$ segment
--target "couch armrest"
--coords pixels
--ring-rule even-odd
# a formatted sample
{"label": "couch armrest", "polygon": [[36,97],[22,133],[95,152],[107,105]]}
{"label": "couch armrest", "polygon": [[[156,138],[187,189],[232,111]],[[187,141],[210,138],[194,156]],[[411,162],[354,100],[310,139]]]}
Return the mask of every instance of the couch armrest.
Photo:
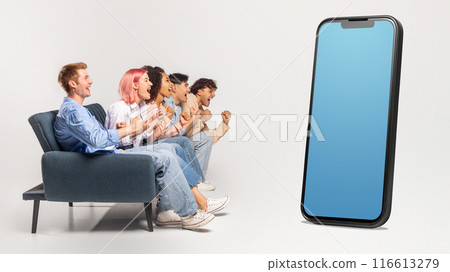
{"label": "couch armrest", "polygon": [[42,173],[46,198],[50,201],[79,202],[127,202],[131,203],[144,202],[149,202],[153,199],[157,192],[156,187],[154,165],[150,156],[139,154],[87,154],[72,152],[53,151],[45,153],[42,157]]}

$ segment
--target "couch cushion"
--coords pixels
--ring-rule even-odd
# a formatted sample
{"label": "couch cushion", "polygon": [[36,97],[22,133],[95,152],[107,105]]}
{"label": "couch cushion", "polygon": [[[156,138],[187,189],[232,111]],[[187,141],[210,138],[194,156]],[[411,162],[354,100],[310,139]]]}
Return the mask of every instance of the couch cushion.
{"label": "couch cushion", "polygon": [[100,104],[96,103],[94,104],[92,104],[85,106],[90,112],[91,114],[95,116],[98,121],[103,125],[104,125],[106,116],[106,114],[103,108]]}

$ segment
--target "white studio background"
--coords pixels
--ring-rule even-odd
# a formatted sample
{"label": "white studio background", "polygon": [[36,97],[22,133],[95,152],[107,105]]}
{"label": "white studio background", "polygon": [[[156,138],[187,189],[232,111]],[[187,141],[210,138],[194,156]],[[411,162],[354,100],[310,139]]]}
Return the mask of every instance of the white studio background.
{"label": "white studio background", "polygon": [[[403,64],[401,80],[393,209],[387,229],[393,231],[380,238],[392,242],[387,252],[424,252],[447,253],[450,242],[449,226],[450,190],[448,169],[449,163],[450,101],[448,16],[450,4],[446,1],[291,1],[158,1],[79,0],[75,1],[1,1],[0,6],[0,65],[2,104],[0,109],[2,118],[1,198],[2,236],[7,236],[10,229],[14,229],[18,217],[29,220],[31,205],[21,200],[21,193],[41,182],[40,161],[42,150],[27,120],[32,114],[59,108],[65,93],[56,82],[59,69],[67,63],[82,61],[86,63],[93,82],[92,95],[85,103],[99,102],[105,109],[119,98],[117,92],[118,82],[126,70],[148,64],[164,67],[166,71],[189,74],[191,83],[199,77],[216,78],[219,88],[210,107],[214,114],[229,109],[236,117],[232,124],[237,136],[237,142],[226,138],[215,146],[210,171],[216,180],[227,179],[233,180],[226,189],[245,196],[249,203],[240,203],[246,213],[241,215],[243,220],[253,214],[264,217],[274,216],[278,223],[269,220],[273,234],[295,235],[284,220],[290,216],[301,223],[302,219],[295,198],[300,199],[305,143],[292,141],[304,115],[308,113],[316,28],[323,19],[338,16],[390,14],[400,20],[404,28]],[[239,141],[248,130],[241,117],[245,113],[254,119],[260,114],[268,115],[260,127],[268,141],[262,142],[252,138],[246,142]],[[346,246],[358,252],[381,251],[386,247],[381,244],[366,248],[359,244],[366,234],[360,230],[334,229],[342,232]],[[269,121],[268,114],[297,114],[300,122],[290,124],[289,141],[280,142],[279,123]],[[244,239],[248,247],[236,248],[236,252],[259,252],[257,238]],[[265,214],[266,205],[289,211],[288,215]],[[295,246],[282,243],[276,247],[283,252],[290,252]],[[27,225],[20,227],[25,235],[29,230]],[[324,249],[332,254],[338,247]],[[271,242],[270,234],[260,232]],[[258,228],[250,223],[245,228]],[[414,246],[406,245],[415,238]],[[247,243],[254,243],[255,250]]]}

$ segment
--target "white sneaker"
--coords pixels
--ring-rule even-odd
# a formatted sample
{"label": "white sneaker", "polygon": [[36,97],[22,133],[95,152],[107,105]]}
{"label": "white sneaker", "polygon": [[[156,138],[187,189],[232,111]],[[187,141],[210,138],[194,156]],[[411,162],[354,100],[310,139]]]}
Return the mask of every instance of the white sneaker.
{"label": "white sneaker", "polygon": [[207,182],[200,182],[199,184],[198,182],[198,186],[197,184],[199,190],[204,191],[211,191],[215,190],[215,186],[214,186]]}
{"label": "white sneaker", "polygon": [[187,217],[182,217],[181,220],[182,224],[182,228],[187,229],[194,229],[199,228],[207,224],[214,219],[214,215],[208,212],[203,211],[201,210],[197,210],[194,214]]}
{"label": "white sneaker", "polygon": [[161,212],[160,211],[157,217],[156,224],[158,226],[174,226],[181,225],[181,218],[175,213],[173,209],[165,211]]}
{"label": "white sneaker", "polygon": [[207,210],[208,212],[213,214],[223,209],[228,203],[230,199],[227,195],[226,197],[218,198],[219,199],[209,198],[207,200]]}

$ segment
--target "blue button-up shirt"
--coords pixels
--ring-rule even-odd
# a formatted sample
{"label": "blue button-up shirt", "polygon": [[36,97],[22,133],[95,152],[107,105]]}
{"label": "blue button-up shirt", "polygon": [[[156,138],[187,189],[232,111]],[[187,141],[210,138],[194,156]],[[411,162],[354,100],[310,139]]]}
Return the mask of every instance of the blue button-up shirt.
{"label": "blue button-up shirt", "polygon": [[106,130],[100,122],[84,107],[74,100],[68,97],[65,97],[57,116],[54,125],[54,131],[56,139],[64,151],[68,151],[86,153],[121,153],[114,147],[117,147],[119,142],[119,134],[117,129]]}
{"label": "blue button-up shirt", "polygon": [[[171,120],[170,127],[171,127],[176,124],[180,121],[180,116],[182,112],[182,109],[181,104],[177,105],[176,106],[172,96],[168,97],[170,98],[164,98],[165,104],[172,108],[174,110],[174,114]],[[185,128],[184,125],[179,134],[181,136],[185,134]]]}

